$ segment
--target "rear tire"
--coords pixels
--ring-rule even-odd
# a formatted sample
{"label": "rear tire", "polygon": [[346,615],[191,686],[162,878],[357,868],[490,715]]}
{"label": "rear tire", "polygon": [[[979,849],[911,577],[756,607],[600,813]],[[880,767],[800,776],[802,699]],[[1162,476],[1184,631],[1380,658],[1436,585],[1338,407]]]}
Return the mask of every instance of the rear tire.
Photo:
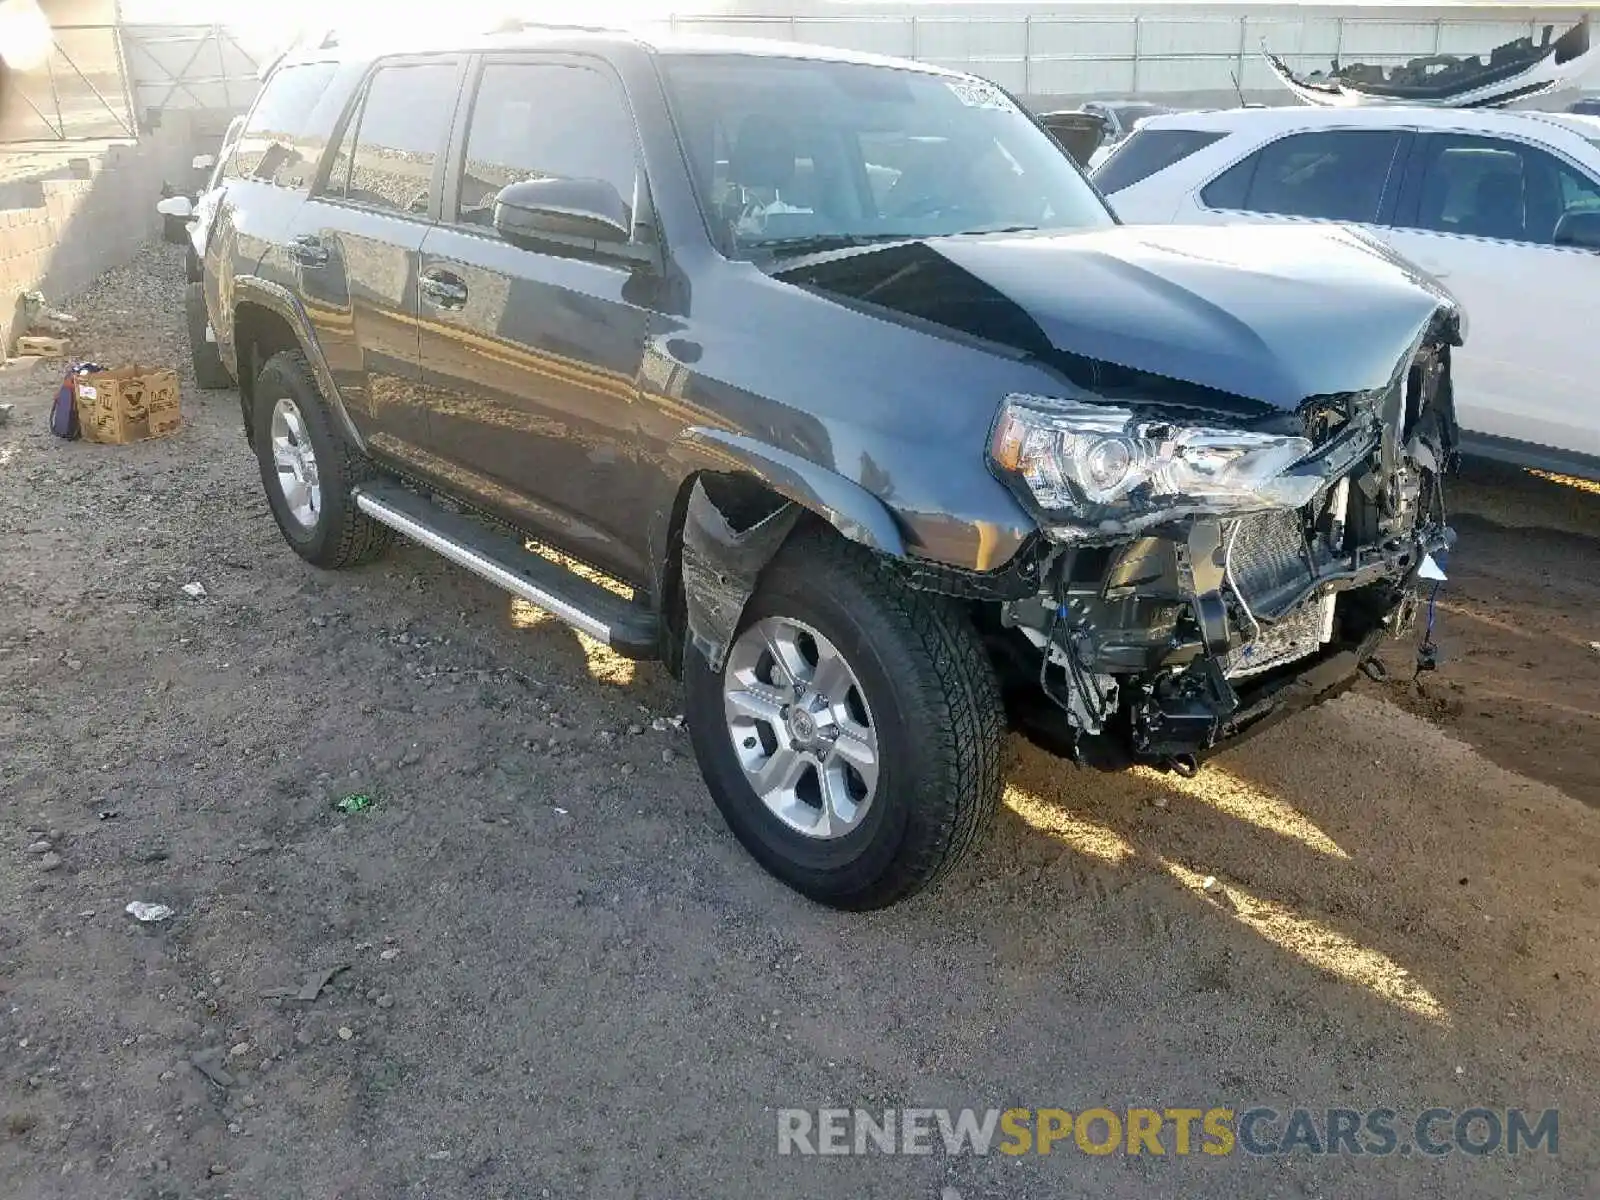
{"label": "rear tire", "polygon": [[[738,840],[771,874],[817,902],[847,910],[877,909],[904,899],[939,879],[968,853],[992,820],[1002,792],[1003,725],[999,691],[991,665],[967,616],[949,599],[909,589],[877,556],[828,532],[814,531],[793,538],[769,565],[745,610],[723,671],[715,671],[692,644],[684,650],[686,710],[698,763],[713,798]],[[781,678],[808,698],[783,706],[784,719],[745,718],[751,697],[764,702],[769,681]],[[761,773],[792,748],[809,764],[792,787],[758,791]],[[808,824],[817,813],[843,810],[846,818]],[[815,716],[831,724],[831,736],[814,737]],[[839,687],[823,687],[823,677],[844,679],[845,706]],[[867,761],[868,734],[872,753],[864,775],[848,764]],[[780,654],[798,669],[777,667]],[[812,696],[812,683],[832,700]],[[793,710],[807,709],[797,728]]]}
{"label": "rear tire", "polygon": [[263,365],[254,386],[254,444],[267,497],[274,517],[290,546],[306,561],[327,569],[357,565],[379,558],[392,542],[392,531],[363,514],[354,503],[353,490],[360,483],[379,474],[373,464],[339,432],[304,355],[296,350],[276,353]]}
{"label": "rear tire", "polygon": [[187,327],[194,373],[197,384],[202,390],[214,390],[232,388],[235,382],[223,363],[217,344],[206,339],[206,332],[209,322],[202,283],[191,283],[185,286],[184,302]]}

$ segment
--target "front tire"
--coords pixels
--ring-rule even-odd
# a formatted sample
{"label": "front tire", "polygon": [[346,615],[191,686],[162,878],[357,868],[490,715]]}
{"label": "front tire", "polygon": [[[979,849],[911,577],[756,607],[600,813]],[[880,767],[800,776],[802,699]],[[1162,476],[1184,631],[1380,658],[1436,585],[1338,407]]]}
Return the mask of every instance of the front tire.
{"label": "front tire", "polygon": [[966,855],[990,823],[1000,799],[1003,728],[998,685],[976,633],[958,606],[944,598],[909,589],[881,558],[828,532],[812,531],[793,538],[769,565],[748,604],[720,672],[692,645],[685,650],[686,710],[698,763],[715,802],[740,843],[771,873],[812,900],[849,911],[880,908],[910,896],[941,877]]}
{"label": "front tire", "polygon": [[354,487],[377,474],[373,464],[338,431],[303,353],[287,350],[272,356],[263,366],[254,385],[254,444],[269,505],[286,541],[305,560],[320,567],[337,568],[361,564],[378,558],[392,542],[392,531],[361,513],[353,498]]}

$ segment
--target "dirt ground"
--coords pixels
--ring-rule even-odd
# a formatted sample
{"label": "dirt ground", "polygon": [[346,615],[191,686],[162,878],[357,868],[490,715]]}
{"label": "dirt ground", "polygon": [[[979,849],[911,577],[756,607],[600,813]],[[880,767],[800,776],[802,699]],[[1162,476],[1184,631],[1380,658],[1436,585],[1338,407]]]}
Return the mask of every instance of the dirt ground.
{"label": "dirt ground", "polygon": [[[689,758],[676,687],[659,668],[626,664],[414,546],[358,572],[319,574],[285,548],[267,512],[232,394],[193,390],[181,328],[179,251],[159,245],[76,301],[85,355],[185,364],[186,427],[170,440],[123,448],[61,443],[46,432],[50,378],[9,372],[1,386],[18,411],[0,435],[0,1190],[16,1200],[192,1197],[781,1198],[1334,1197],[1575,1197],[1600,1195],[1600,651],[1600,495],[1510,472],[1472,472],[1455,487],[1461,537],[1435,611],[1445,665],[1412,686],[1406,648],[1388,656],[1396,681],[1357,690],[1219,757],[1197,777],[1083,774],[1014,741],[1007,804],[985,849],[938,890],[879,915],[845,916],[808,905],[758,871],[722,826]],[[1424,1157],[1084,1155],[779,1156],[778,1108],[1094,1107],[1560,1108],[1559,1154]],[[343,964],[314,1001],[264,995]],[[144,926],[123,913],[130,900],[169,904],[176,916]],[[345,816],[333,801],[359,791],[373,807]]]}

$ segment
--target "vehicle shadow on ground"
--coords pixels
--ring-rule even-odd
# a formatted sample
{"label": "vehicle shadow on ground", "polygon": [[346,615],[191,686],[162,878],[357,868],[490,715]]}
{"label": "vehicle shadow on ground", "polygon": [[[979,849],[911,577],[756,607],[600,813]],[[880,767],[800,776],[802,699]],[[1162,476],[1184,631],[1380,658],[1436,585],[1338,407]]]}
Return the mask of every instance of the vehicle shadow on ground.
{"label": "vehicle shadow on ground", "polygon": [[[1300,970],[1336,981],[1429,1028],[1514,1043],[1525,1031],[1508,1029],[1507,1012],[1589,1022],[1575,1044],[1590,1044],[1600,1028],[1581,998],[1592,983],[1593,953],[1600,924],[1600,815],[1549,789],[1495,768],[1419,721],[1369,696],[1355,695],[1297,719],[1209,763],[1193,780],[1141,768],[1116,776],[1077,770],[1014,738],[1006,798],[993,844],[972,868],[1018,859],[1038,873],[1067,872],[1094,906],[1130,888],[1147,909],[1151,933],[1199,920],[1247,931],[1258,953],[1251,958],[1281,980]],[[1196,958],[1193,982],[1200,990],[1250,992],[1256,983],[1226,954]],[[1297,747],[1306,738],[1351,765],[1340,780],[1304,772]]]}

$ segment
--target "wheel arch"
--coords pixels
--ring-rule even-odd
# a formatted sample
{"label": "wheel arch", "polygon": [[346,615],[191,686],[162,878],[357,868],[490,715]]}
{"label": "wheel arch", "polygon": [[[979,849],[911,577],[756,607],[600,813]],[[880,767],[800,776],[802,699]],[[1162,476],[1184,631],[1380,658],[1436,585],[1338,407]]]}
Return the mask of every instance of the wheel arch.
{"label": "wheel arch", "polygon": [[272,354],[295,349],[304,354],[319,387],[346,436],[359,449],[365,452],[365,443],[348,412],[315,336],[314,327],[298,298],[282,286],[255,276],[237,276],[233,281],[231,348],[235,361],[235,373],[239,383],[245,432],[253,444],[252,412],[255,376]]}
{"label": "wheel arch", "polygon": [[656,572],[655,591],[668,635],[665,658],[676,673],[685,641],[693,639],[713,664],[719,666],[744,607],[768,563],[798,526],[817,525],[831,528],[836,535],[892,557],[904,558],[907,552],[900,528],[882,502],[852,481],[786,451],[728,431],[696,427],[683,432],[669,455],[681,472],[672,506],[658,516],[650,535]]}

